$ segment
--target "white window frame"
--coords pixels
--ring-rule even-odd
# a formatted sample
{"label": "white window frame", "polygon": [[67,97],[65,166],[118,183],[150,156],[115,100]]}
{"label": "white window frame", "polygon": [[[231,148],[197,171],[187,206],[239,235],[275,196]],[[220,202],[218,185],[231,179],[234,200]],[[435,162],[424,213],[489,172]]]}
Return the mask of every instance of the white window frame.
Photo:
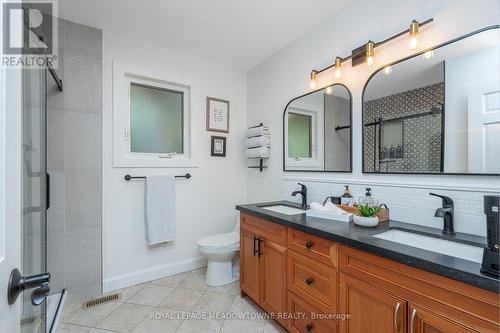
{"label": "white window frame", "polygon": [[[289,107],[287,110],[285,132],[285,155],[286,167],[289,171],[294,169],[301,170],[307,169],[312,170],[324,170],[324,129],[322,125],[324,122],[324,116],[322,112],[296,107]],[[312,158],[293,158],[288,156],[288,118],[290,113],[306,115],[311,117],[311,140]]]}
{"label": "white window frame", "polygon": [[[154,70],[117,62],[113,62],[113,69],[113,162],[114,167],[162,167],[166,168],[187,167],[196,167],[195,163],[192,157],[191,135],[192,131],[191,116],[193,102],[196,91],[195,83],[191,80],[174,75],[165,74]],[[146,153],[131,152],[130,128],[130,87],[131,83],[136,83],[140,85],[183,92],[183,154]]]}

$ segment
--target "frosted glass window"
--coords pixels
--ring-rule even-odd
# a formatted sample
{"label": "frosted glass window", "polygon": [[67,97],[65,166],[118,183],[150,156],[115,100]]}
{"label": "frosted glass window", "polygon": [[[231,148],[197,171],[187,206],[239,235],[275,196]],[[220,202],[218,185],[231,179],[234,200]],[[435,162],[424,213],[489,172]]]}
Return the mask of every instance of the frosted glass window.
{"label": "frosted glass window", "polygon": [[160,153],[169,154],[174,153],[183,154],[183,92],[131,83],[130,88],[130,124],[131,152],[136,153]]}
{"label": "frosted glass window", "polygon": [[312,117],[307,115],[294,113],[288,113],[288,156],[292,158],[312,158]]}

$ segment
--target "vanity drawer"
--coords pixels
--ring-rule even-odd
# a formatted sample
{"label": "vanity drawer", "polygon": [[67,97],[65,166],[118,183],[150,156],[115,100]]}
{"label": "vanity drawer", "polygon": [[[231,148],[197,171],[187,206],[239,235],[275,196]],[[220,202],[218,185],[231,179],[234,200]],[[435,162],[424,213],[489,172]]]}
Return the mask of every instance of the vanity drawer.
{"label": "vanity drawer", "polygon": [[317,333],[334,333],[338,332],[337,320],[329,318],[333,315],[325,314],[310,304],[293,294],[289,292],[288,297],[288,307],[291,317],[288,322],[288,328],[289,332],[298,333],[308,333],[312,332]]}
{"label": "vanity drawer", "polygon": [[240,214],[240,227],[247,230],[257,233],[261,236],[267,239],[275,242],[281,245],[286,246],[286,227],[282,225],[265,220],[251,215],[245,214]]}
{"label": "vanity drawer", "polygon": [[287,256],[288,279],[287,284],[288,290],[294,293],[298,296],[312,304],[323,312],[335,313],[337,309],[337,297],[338,293],[337,280],[337,272],[330,267],[314,261],[304,256],[289,250]]}
{"label": "vanity drawer", "polygon": [[289,228],[288,237],[288,248],[306,256],[315,261],[337,268],[338,252],[337,243],[293,229]]}

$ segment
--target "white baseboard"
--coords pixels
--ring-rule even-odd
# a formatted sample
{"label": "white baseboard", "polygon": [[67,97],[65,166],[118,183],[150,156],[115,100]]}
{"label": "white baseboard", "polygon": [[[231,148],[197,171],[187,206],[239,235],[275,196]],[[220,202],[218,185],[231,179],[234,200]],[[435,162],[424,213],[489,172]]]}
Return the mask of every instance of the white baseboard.
{"label": "white baseboard", "polygon": [[207,258],[198,257],[161,266],[154,267],[146,270],[138,271],[122,275],[109,278],[103,280],[103,293],[111,292],[120,289],[150,281],[164,277],[200,268],[207,266]]}

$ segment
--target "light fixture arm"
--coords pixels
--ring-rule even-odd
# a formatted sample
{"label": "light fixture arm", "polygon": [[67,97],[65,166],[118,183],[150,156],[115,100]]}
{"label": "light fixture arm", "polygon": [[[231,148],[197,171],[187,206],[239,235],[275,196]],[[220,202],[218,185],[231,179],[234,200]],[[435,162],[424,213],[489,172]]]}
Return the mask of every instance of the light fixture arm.
{"label": "light fixture arm", "polygon": [[[403,31],[378,42],[373,42],[373,49],[378,47],[391,41],[404,35],[408,35],[410,32],[414,33],[418,33],[418,29],[434,21],[435,19],[431,18],[421,22],[413,20],[409,28]],[[361,46],[352,51],[351,55],[344,57],[336,57],[334,63],[321,69],[317,70],[313,70],[315,74],[315,77],[320,74],[331,69],[336,67],[337,64],[341,64],[349,60],[353,59],[353,57],[359,56],[357,52],[362,49],[363,55],[366,55],[366,51],[368,43]],[[357,64],[356,62],[353,66]]]}

